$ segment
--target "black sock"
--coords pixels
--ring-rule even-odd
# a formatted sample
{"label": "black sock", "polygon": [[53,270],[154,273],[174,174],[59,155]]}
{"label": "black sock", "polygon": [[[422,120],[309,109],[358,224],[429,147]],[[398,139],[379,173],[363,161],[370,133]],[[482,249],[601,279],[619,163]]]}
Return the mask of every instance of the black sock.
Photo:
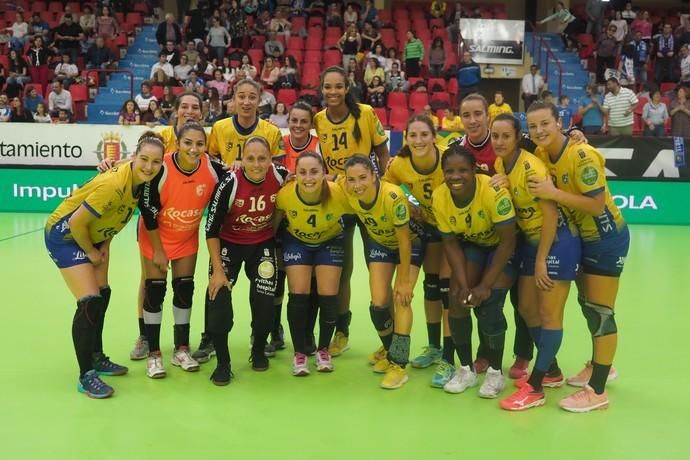
{"label": "black sock", "polygon": [[211,335],[212,340],[216,353],[217,367],[222,368],[230,366],[230,359],[228,343],[228,339],[229,333],[225,332],[224,333],[216,332]]}
{"label": "black sock", "polygon": [[479,342],[476,357],[477,360],[482,359],[484,359],[488,361],[488,355],[489,353],[486,346],[485,341],[486,340],[482,332],[478,333],[478,338]]}
{"label": "black sock", "polygon": [[350,310],[346,313],[337,315],[336,324],[336,329],[334,329],[338,332],[342,332],[345,336],[349,337],[349,326],[351,322],[351,318],[352,314]]}
{"label": "black sock", "polygon": [[455,349],[452,338],[451,336],[443,336],[443,359],[453,366],[455,361],[454,356]]}
{"label": "black sock", "polygon": [[174,324],[174,340],[175,348],[177,349],[182,346],[189,346],[189,342],[190,324]]}
{"label": "black sock", "polygon": [[72,324],[72,336],[75,352],[80,370],[80,379],[87,372],[93,369],[93,354],[95,350],[96,338],[96,323],[98,318],[102,315],[103,305],[103,299],[99,296],[90,296],[78,301]]}
{"label": "black sock", "polygon": [[338,301],[338,296],[320,295],[318,297],[318,303],[320,312],[319,319],[319,330],[320,328],[318,348],[319,350],[328,349],[330,343],[336,328]]}
{"label": "black sock", "polygon": [[529,329],[524,320],[517,310],[516,308],[514,312],[515,330],[514,345],[513,349],[515,356],[531,361],[534,356],[534,342]]}
{"label": "black sock", "polygon": [[308,311],[310,299],[309,294],[288,294],[287,317],[292,341],[295,352],[305,354],[305,340],[308,318]]}
{"label": "black sock", "polygon": [[472,320],[470,316],[468,316],[461,318],[457,318],[449,317],[450,330],[454,345],[461,365],[464,366],[470,366],[472,369],[472,346],[471,342],[472,330]]}
{"label": "black sock", "polygon": [[145,329],[145,325],[143,317],[142,318],[138,318],[139,336],[145,336],[146,334]]}
{"label": "black sock", "polygon": [[604,365],[592,362],[593,369],[592,371],[592,375],[589,381],[589,386],[592,387],[597,394],[602,394],[605,390],[606,383],[611,365]]}
{"label": "black sock", "polygon": [[315,329],[319,314],[318,295],[314,293],[310,295],[309,300],[309,304],[307,310],[306,338],[307,344],[313,337],[315,343]]}
{"label": "black sock", "polygon": [[393,337],[393,333],[392,332],[390,333],[379,337],[385,350],[389,350],[392,342]]}
{"label": "black sock", "polygon": [[279,331],[279,327],[281,323],[282,307],[282,303],[278,304],[274,304],[275,311],[274,314],[274,324],[272,332],[277,335]]}
{"label": "black sock", "polygon": [[535,391],[542,391],[542,382],[544,377],[546,373],[535,368],[534,368],[527,382],[530,384]]}
{"label": "black sock", "polygon": [[550,377],[555,377],[562,374],[562,372],[559,366],[556,358],[555,357],[547,373]]}
{"label": "black sock", "polygon": [[502,363],[504,351],[505,336],[505,332],[503,333],[489,336],[485,334],[486,353],[486,357],[492,369],[502,371]]}
{"label": "black sock", "polygon": [[160,339],[160,334],[161,324],[146,324],[145,327],[146,333],[146,337],[149,344],[149,352],[155,352],[160,351],[159,341]]}
{"label": "black sock", "polygon": [[426,323],[428,335],[428,341],[429,345],[434,347],[440,350],[441,344],[440,340],[441,334],[441,323],[430,323],[428,322]]}
{"label": "black sock", "polygon": [[104,321],[105,315],[110,301],[111,293],[111,288],[107,286],[100,289],[100,294],[103,299],[103,309],[102,314],[98,315],[96,326],[96,337],[95,352],[102,353],[103,351],[102,334],[103,336]]}

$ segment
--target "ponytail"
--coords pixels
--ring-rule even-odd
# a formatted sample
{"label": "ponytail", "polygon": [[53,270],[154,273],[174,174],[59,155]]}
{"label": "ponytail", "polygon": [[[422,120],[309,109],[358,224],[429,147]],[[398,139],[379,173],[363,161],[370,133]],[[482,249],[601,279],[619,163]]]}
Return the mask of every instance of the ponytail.
{"label": "ponytail", "polygon": [[324,70],[321,76],[321,87],[322,89],[325,75],[329,73],[337,73],[341,75],[346,85],[345,105],[347,106],[349,113],[353,116],[354,120],[353,137],[358,144],[362,138],[362,133],[359,124],[359,119],[361,115],[361,110],[354,95],[351,90],[351,86],[349,82],[347,73],[341,66],[331,66]]}

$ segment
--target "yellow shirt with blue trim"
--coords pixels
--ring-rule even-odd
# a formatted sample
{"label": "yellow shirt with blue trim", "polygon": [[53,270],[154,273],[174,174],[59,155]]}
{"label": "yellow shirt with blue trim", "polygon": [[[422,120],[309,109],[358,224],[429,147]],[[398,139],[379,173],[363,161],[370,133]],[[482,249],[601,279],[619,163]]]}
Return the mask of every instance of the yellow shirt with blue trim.
{"label": "yellow shirt with blue trim", "polygon": [[165,151],[166,155],[173,153],[177,150],[177,136],[176,131],[174,126],[167,126],[159,132],[160,136],[163,138]]}
{"label": "yellow shirt with blue trim", "polygon": [[[323,157],[329,174],[344,174],[345,163],[351,156],[358,154],[369,156],[374,148],[386,143],[388,139],[382,124],[371,106],[364,104],[357,104],[360,110],[360,116],[357,122],[361,133],[360,141],[356,141],[353,134],[356,121],[350,112],[344,120],[336,122],[330,119],[325,109],[317,113],[314,117],[314,127],[318,135],[320,148]],[[386,165],[380,165],[383,169]]]}
{"label": "yellow shirt with blue trim", "polygon": [[364,225],[369,236],[377,243],[387,248],[396,249],[399,245],[396,229],[409,223],[409,211],[408,204],[405,194],[398,186],[385,182],[378,183],[376,198],[373,203],[367,207],[354,195],[347,193],[350,206],[359,219]]}
{"label": "yellow shirt with blue trim", "polygon": [[384,175],[383,180],[396,185],[404,185],[414,197],[417,201],[424,217],[424,221],[435,226],[436,222],[432,209],[432,194],[444,181],[444,177],[441,165],[441,154],[438,148],[435,148],[435,152],[436,158],[434,166],[430,173],[423,173],[418,170],[414,164],[411,156],[404,156],[396,155],[393,159]]}
{"label": "yellow shirt with blue trim", "polygon": [[504,102],[500,106],[494,103],[488,106],[488,111],[489,117],[491,122],[499,115],[504,113],[513,115],[513,111],[510,105]]}
{"label": "yellow shirt with blue trim", "polygon": [[456,235],[463,241],[486,247],[496,246],[499,242],[499,237],[495,229],[496,225],[504,224],[515,220],[515,213],[509,192],[506,188],[493,187],[489,184],[490,178],[484,175],[477,174],[475,192],[470,202],[462,206],[455,205],[450,190],[445,183],[436,189],[433,194],[433,210],[437,220],[439,232],[448,235]]}
{"label": "yellow shirt with blue trim", "polygon": [[299,196],[299,189],[296,181],[291,181],[278,192],[276,204],[276,208],[283,211],[288,223],[287,230],[292,236],[306,244],[315,245],[328,241],[338,235],[342,230],[341,217],[345,214],[351,213],[346,195],[340,186],[330,181],[323,186],[329,186],[330,196],[326,203],[320,203],[308,204]]}
{"label": "yellow shirt with blue trim", "polygon": [[552,161],[548,153],[540,147],[536,149],[535,153],[544,163],[548,169],[554,183],[558,188],[570,193],[593,197],[601,193],[605,193],[605,209],[599,216],[593,216],[581,211],[573,209],[568,209],[569,214],[577,227],[584,242],[596,242],[616,236],[625,226],[622,214],[613,201],[607,182],[605,172],[605,158],[597,149],[587,144],[575,145],[568,140],[556,160]]}
{"label": "yellow shirt with blue trim", "polygon": [[242,149],[246,140],[251,137],[257,136],[265,138],[268,142],[271,154],[274,159],[278,159],[285,155],[285,149],[280,129],[266,120],[258,118],[254,125],[246,129],[240,126],[236,114],[232,117],[215,122],[208,138],[208,153],[213,156],[220,157],[225,164],[231,165],[237,160],[241,158],[242,153]]}
{"label": "yellow shirt with blue trim", "polygon": [[[99,243],[111,238],[125,227],[132,216],[139,199],[132,194],[132,161],[130,160],[96,176],[88,182],[76,190],[60,204],[47,220],[48,228],[74,212],[82,205],[98,219],[89,223],[89,233],[92,243]],[[71,234],[67,234],[66,239],[72,239]]]}
{"label": "yellow shirt with blue trim", "polygon": [[462,121],[461,117],[457,115],[453,117],[447,117],[449,116],[444,117],[441,123],[441,129],[447,131],[464,131],[464,125]]}

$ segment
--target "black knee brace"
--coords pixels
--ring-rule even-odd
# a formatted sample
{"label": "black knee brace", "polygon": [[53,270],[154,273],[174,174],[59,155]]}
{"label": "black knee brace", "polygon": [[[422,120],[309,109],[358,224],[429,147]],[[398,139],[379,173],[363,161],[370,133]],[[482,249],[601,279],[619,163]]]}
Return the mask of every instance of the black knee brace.
{"label": "black knee brace", "polygon": [[434,301],[438,301],[442,299],[440,287],[440,282],[438,274],[426,274],[423,282],[424,296],[424,300]]}
{"label": "black knee brace", "polygon": [[234,317],[232,305],[231,292],[225,285],[217,293],[215,298],[212,302],[206,293],[206,301],[208,308],[207,312],[208,330],[207,332],[219,334],[229,333],[234,325]]}
{"label": "black knee brace", "polygon": [[390,307],[386,305],[379,306],[371,304],[370,307],[370,314],[372,322],[374,326],[377,331],[382,332],[387,330],[393,327],[393,319],[390,313]]}
{"label": "black knee brace", "polygon": [[81,330],[95,328],[105,313],[105,306],[103,297],[99,295],[92,295],[79,299],[77,302],[77,307],[73,321],[73,327]]}
{"label": "black knee brace", "polygon": [[180,277],[172,279],[173,297],[173,305],[179,308],[188,309],[192,307],[194,288],[194,277]]}
{"label": "black knee brace", "polygon": [[439,280],[439,287],[442,305],[445,310],[448,310],[449,306],[450,278],[443,278]]}
{"label": "black knee brace", "polygon": [[337,318],[338,296],[330,296],[318,295],[318,304],[320,311],[320,321],[330,324],[335,324]]}
{"label": "black knee brace", "polygon": [[486,337],[496,336],[504,333],[507,329],[507,322],[503,312],[503,308],[508,289],[492,289],[490,297],[483,302],[479,307],[475,308],[475,313],[477,317],[478,325],[478,330]]}
{"label": "black knee brace", "polygon": [[615,316],[614,311],[610,307],[593,303],[588,301],[582,297],[578,296],[578,301],[581,307],[584,316],[587,321],[588,328],[593,337],[599,337],[617,333],[617,325],[615,321]]}
{"label": "black knee brace", "polygon": [[145,291],[143,307],[146,312],[153,313],[160,313],[162,310],[162,304],[163,304],[167,288],[167,283],[165,279],[145,279]]}

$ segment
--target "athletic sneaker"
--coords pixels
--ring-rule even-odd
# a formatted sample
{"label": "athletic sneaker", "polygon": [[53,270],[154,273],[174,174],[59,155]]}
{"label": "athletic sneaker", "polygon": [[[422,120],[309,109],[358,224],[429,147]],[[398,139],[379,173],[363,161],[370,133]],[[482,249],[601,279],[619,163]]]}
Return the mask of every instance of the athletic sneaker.
{"label": "athletic sneaker", "polygon": [[381,374],[385,374],[390,368],[390,367],[394,364],[387,359],[388,358],[383,358],[375,364],[373,366],[373,372],[376,373]]}
{"label": "athletic sneaker", "polygon": [[102,399],[110,397],[113,393],[114,389],[101,380],[95,370],[89,370],[83,377],[79,379],[79,383],[77,387],[78,391],[87,395],[88,397],[96,399]]}
{"label": "athletic sneaker", "polygon": [[[264,355],[267,357],[272,358],[270,357],[275,357],[276,353],[276,350],[271,343],[266,343],[264,346]],[[251,335],[250,336],[250,342],[249,346],[250,352],[253,348],[254,342],[254,338],[253,334]]]}
{"label": "athletic sneaker", "polygon": [[130,353],[130,360],[142,360],[148,357],[149,351],[149,345],[146,337],[142,335],[138,337],[135,343],[134,347]]}
{"label": "athletic sneaker", "polygon": [[318,372],[332,372],[334,369],[332,362],[331,356],[326,349],[320,349],[322,350],[317,350],[316,355],[316,367]]}
{"label": "athletic sneaker", "polygon": [[109,357],[101,353],[96,353],[93,357],[93,368],[98,375],[114,376],[118,376],[126,374],[128,372],[128,368],[124,366],[114,363],[110,361]]}
{"label": "athletic sneaker", "polygon": [[435,388],[443,388],[452,378],[455,372],[455,367],[451,364],[444,360],[441,360],[440,364],[437,366],[436,370],[432,376],[431,382],[431,386]]}
{"label": "athletic sneaker", "polygon": [[333,357],[337,357],[349,349],[349,339],[344,333],[340,332],[336,332],[334,337],[328,349],[328,353]]}
{"label": "athletic sneaker", "polygon": [[515,361],[510,368],[509,373],[509,377],[512,379],[519,379],[530,374],[528,373],[529,361],[520,357],[516,357]]}
{"label": "athletic sneaker", "polygon": [[273,331],[271,335],[270,345],[273,346],[274,350],[282,350],[286,348],[284,338],[284,332],[282,324],[279,324],[277,330]]}
{"label": "athletic sneaker", "polygon": [[229,367],[216,367],[211,376],[210,379],[214,385],[220,386],[224,386],[229,384],[234,376],[234,375]]}
{"label": "athletic sneaker", "polygon": [[454,375],[448,383],[444,385],[443,390],[449,393],[461,393],[469,388],[477,385],[477,374],[468,366],[459,366],[456,370]]}
{"label": "athletic sneaker", "polygon": [[368,361],[370,365],[374,365],[387,357],[387,352],[383,346],[381,346],[375,351],[369,355],[368,360]]}
{"label": "athletic sneaker", "polygon": [[535,391],[531,385],[526,383],[510,396],[500,401],[499,404],[502,409],[512,411],[520,411],[535,407],[542,406],[545,402],[545,396],[543,391]]}
{"label": "athletic sneaker", "polygon": [[269,361],[265,353],[257,352],[256,354],[253,350],[250,355],[249,360],[252,364],[252,369],[259,372],[266,371],[269,367]]}
{"label": "athletic sneaker", "polygon": [[496,370],[491,367],[488,367],[484,381],[479,390],[479,396],[483,398],[492,399],[497,397],[502,392],[505,387],[505,378],[500,370]]}
{"label": "athletic sneaker", "polygon": [[154,352],[149,354],[147,361],[147,376],[154,379],[164,378],[166,375],[166,371],[163,365],[161,353],[159,352]]}
{"label": "athletic sneaker", "polygon": [[595,392],[589,385],[585,385],[581,390],[579,390],[570,396],[563,399],[559,402],[560,407],[566,411],[579,413],[588,412],[594,410],[604,409],[608,408],[608,393],[605,391],[600,395]]}
{"label": "athletic sneaker", "polygon": [[[591,378],[592,374],[593,367],[591,361],[588,361],[585,366],[576,376],[570,377],[566,380],[567,384],[571,386],[578,387],[585,387],[589,382]],[[616,369],[612,365],[607,376],[607,382],[615,380],[618,376]]]}
{"label": "athletic sneaker", "polygon": [[198,349],[191,354],[192,358],[198,362],[196,363],[204,363],[209,361],[211,357],[215,356],[215,349],[211,337],[207,333],[202,333],[200,343]]}
{"label": "athletic sneaker", "polygon": [[190,355],[188,347],[182,346],[175,350],[171,359],[171,363],[175,366],[180,367],[185,371],[190,372],[194,372],[198,371],[200,367],[198,362]]}
{"label": "athletic sneaker", "polygon": [[434,364],[439,363],[442,355],[442,350],[432,345],[430,345],[423,348],[422,354],[414,358],[411,362],[411,366],[415,368],[426,368]]}
{"label": "athletic sneaker", "polygon": [[478,357],[473,364],[474,369],[476,374],[482,374],[486,372],[489,366],[489,363],[487,359]]}
{"label": "athletic sneaker", "polygon": [[400,388],[408,381],[408,377],[405,369],[401,367],[395,363],[391,363],[391,364],[384,377],[380,385],[381,388],[388,389],[396,389]]}
{"label": "athletic sneaker", "polygon": [[[545,375],[542,381],[542,386],[552,388],[559,388],[565,383],[565,379],[561,372],[561,374],[554,376]],[[516,388],[520,388],[526,384],[529,378],[529,375],[513,381]]]}
{"label": "athletic sneaker", "polygon": [[293,360],[293,367],[292,372],[293,376],[306,376],[310,374],[308,366],[308,360],[307,355],[300,353],[295,353]]}

